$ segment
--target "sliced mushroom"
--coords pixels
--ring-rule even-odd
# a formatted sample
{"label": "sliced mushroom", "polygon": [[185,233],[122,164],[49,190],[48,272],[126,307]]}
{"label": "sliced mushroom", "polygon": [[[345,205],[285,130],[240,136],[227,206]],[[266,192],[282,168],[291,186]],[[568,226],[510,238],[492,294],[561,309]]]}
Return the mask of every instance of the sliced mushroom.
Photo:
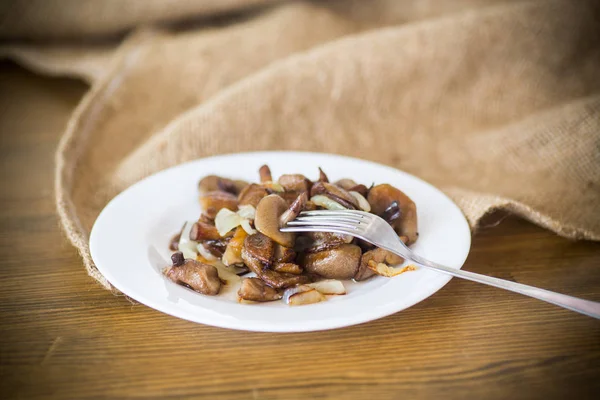
{"label": "sliced mushroom", "polygon": [[323,182],[328,183],[329,181],[328,177],[327,176],[321,168],[320,166],[319,169],[319,177],[318,182]]}
{"label": "sliced mushroom", "polygon": [[268,165],[264,165],[259,168],[259,173],[261,183],[273,181],[272,180],[272,175],[270,169]]}
{"label": "sliced mushroom", "polygon": [[194,223],[190,231],[190,239],[195,241],[212,240],[220,240],[221,236],[217,229],[214,225],[199,221],[199,222]]}
{"label": "sliced mushroom", "polygon": [[245,238],[243,248],[254,258],[258,260],[262,263],[267,265],[271,263],[273,259],[275,249],[275,245],[274,241],[267,236],[261,233],[255,233],[257,234],[250,235]]}
{"label": "sliced mushroom", "polygon": [[221,191],[212,191],[201,195],[200,200],[200,204],[205,213],[209,218],[214,219],[218,212],[221,208],[226,208],[232,211],[237,211],[238,207],[238,201],[236,196],[230,193]]}
{"label": "sliced mushroom", "polygon": [[331,249],[339,246],[345,244],[352,242],[353,236],[334,233],[324,232],[307,232],[303,235],[307,237],[311,240],[310,245],[304,250],[310,253],[314,253],[322,251]]}
{"label": "sliced mushroom", "polygon": [[287,273],[291,274],[298,275],[302,274],[303,270],[299,265],[294,263],[285,262],[283,263],[275,263],[273,266],[273,270],[277,272]]}
{"label": "sliced mushroom", "polygon": [[217,268],[211,265],[202,263],[191,259],[182,260],[183,256],[182,253],[174,253],[178,255],[173,257],[173,266],[169,267],[165,272],[166,277],[177,284],[188,287],[197,292],[207,295],[215,295],[219,293],[221,286],[221,281],[218,274]]}
{"label": "sliced mushroom", "polygon": [[417,211],[415,203],[405,194],[396,188],[388,184],[379,184],[370,189],[367,199],[371,205],[373,213],[381,216],[395,200],[398,202],[401,215],[392,225],[399,236],[406,236],[408,240],[407,244],[412,244],[417,240],[418,236]]}
{"label": "sliced mushroom", "polygon": [[273,288],[285,288],[297,285],[298,284],[307,283],[311,280],[307,276],[276,272],[268,269],[265,269],[263,264],[249,253],[245,245],[242,251],[242,257],[246,266],[260,278]]}
{"label": "sliced mushroom", "polygon": [[337,279],[350,279],[354,277],[358,270],[361,254],[361,250],[358,246],[350,244],[344,244],[338,247],[320,252],[307,254],[303,261],[303,266],[306,271],[326,278]]}
{"label": "sliced mushroom", "polygon": [[260,200],[269,194],[267,190],[260,185],[256,184],[250,184],[243,189],[240,193],[238,197],[239,205],[250,205],[256,208],[256,207]]}
{"label": "sliced mushroom", "polygon": [[403,258],[391,252],[377,247],[376,249],[365,252],[361,257],[359,269],[354,277],[354,280],[359,281],[365,280],[376,274],[369,266],[369,262],[375,262],[376,264],[383,263],[390,265],[397,265],[404,262]]}
{"label": "sliced mushroom", "polygon": [[238,295],[241,299],[260,302],[273,301],[278,300],[282,298],[282,293],[266,284],[265,282],[258,278],[244,278],[238,291]]}
{"label": "sliced mushroom", "polygon": [[294,220],[303,209],[308,200],[307,192],[302,192],[294,201],[284,213],[280,216],[279,221],[279,226],[284,226],[290,221]]}
{"label": "sliced mushroom", "polygon": [[273,263],[287,263],[292,262],[296,259],[297,254],[294,249],[283,246],[276,243],[275,248],[273,259]]}
{"label": "sliced mushroom", "polygon": [[279,230],[280,226],[280,218],[288,208],[287,203],[282,198],[277,195],[272,194],[263,198],[256,207],[255,220],[255,228],[260,232],[282,245],[288,247],[294,247],[295,234],[287,232],[282,232]]}
{"label": "sliced mushroom", "polygon": [[352,195],[342,188],[335,185],[324,182],[318,182],[312,185],[311,192],[311,197],[318,195],[323,195],[338,203],[347,208],[352,209],[358,209],[359,207],[357,200]]}
{"label": "sliced mushroom", "polygon": [[234,234],[229,242],[222,257],[222,261],[224,265],[229,266],[243,263],[241,256],[241,252],[243,248],[245,239],[248,236],[246,232],[242,227],[237,227]]}
{"label": "sliced mushroom", "polygon": [[304,191],[309,192],[312,184],[310,180],[303,175],[299,174],[286,174],[280,176],[278,180],[279,184],[284,188],[286,192],[295,192],[299,193]]}

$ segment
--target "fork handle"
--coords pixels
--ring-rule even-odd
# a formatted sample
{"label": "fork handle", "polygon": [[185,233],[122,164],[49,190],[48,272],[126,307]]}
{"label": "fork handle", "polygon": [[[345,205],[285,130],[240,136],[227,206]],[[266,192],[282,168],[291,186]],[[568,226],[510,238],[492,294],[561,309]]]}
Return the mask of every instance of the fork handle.
{"label": "fork handle", "polygon": [[[411,252],[409,259],[425,267],[431,269],[457,277],[499,288],[514,292],[531,297],[577,312],[599,319],[600,319],[600,303],[569,296],[543,289],[510,281],[475,273],[452,268],[432,262],[417,255]],[[391,250],[402,257],[406,257],[406,251],[401,252]]]}

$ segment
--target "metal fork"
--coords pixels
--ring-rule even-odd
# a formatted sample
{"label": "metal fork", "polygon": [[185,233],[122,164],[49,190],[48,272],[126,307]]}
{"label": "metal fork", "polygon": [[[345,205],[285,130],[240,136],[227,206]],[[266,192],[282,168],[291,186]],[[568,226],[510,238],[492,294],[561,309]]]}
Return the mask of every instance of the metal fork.
{"label": "metal fork", "polygon": [[530,286],[497,278],[452,268],[430,261],[416,254],[402,242],[391,226],[383,219],[373,214],[361,211],[347,210],[333,211],[327,210],[303,211],[295,220],[291,221],[284,227],[279,230],[283,232],[328,232],[351,235],[364,240],[374,245],[397,254],[422,266],[442,273],[522,294],[544,301],[596,318],[600,319],[600,303],[586,300]]}

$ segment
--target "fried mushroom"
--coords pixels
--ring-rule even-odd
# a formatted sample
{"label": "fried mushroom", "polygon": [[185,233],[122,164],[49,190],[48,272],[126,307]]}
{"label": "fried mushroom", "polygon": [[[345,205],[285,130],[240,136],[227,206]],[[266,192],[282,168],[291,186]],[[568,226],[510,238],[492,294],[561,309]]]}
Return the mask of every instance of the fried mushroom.
{"label": "fried mushroom", "polygon": [[262,280],[258,278],[244,278],[238,291],[238,295],[241,299],[260,302],[274,301],[282,298],[282,293],[275,289],[269,286]]}
{"label": "fried mushroom", "polygon": [[409,245],[415,242],[418,237],[417,212],[415,203],[405,194],[398,189],[388,184],[379,184],[370,189],[367,199],[371,207],[374,214],[385,217],[391,211],[388,210],[395,200],[399,206],[400,212],[399,217],[391,224],[399,236],[406,236],[408,239],[407,244]]}
{"label": "fried mushroom", "polygon": [[336,279],[352,279],[357,273],[362,252],[359,246],[348,244],[344,244],[335,248],[315,253],[310,253],[305,256],[303,262],[303,267],[307,272],[318,275],[325,278]]}
{"label": "fried mushroom", "polygon": [[207,217],[214,220],[217,214],[222,208],[226,208],[232,211],[237,211],[238,207],[238,200],[236,196],[230,193],[221,191],[211,191],[204,194],[200,196],[200,204],[203,210]]}
{"label": "fried mushroom", "polygon": [[172,257],[173,265],[165,270],[165,276],[172,281],[180,285],[188,287],[197,292],[207,295],[217,295],[221,287],[221,281],[219,277],[217,268],[211,265],[202,263],[191,259],[184,259],[182,252],[176,252]]}
{"label": "fried mushroom", "polygon": [[263,198],[257,205],[256,210],[254,223],[257,230],[283,246],[288,247],[294,247],[295,235],[296,234],[288,232],[282,232],[279,230],[280,226],[280,217],[285,213],[288,208],[288,206],[284,199],[277,195],[273,194]]}

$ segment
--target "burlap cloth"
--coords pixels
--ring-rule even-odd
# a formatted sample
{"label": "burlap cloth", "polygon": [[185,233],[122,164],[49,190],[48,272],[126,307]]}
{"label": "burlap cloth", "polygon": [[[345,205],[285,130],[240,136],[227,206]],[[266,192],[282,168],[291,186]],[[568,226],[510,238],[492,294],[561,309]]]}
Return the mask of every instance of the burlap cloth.
{"label": "burlap cloth", "polygon": [[56,154],[56,204],[66,234],[82,255],[89,274],[110,290],[111,286],[95,268],[89,254],[88,236],[96,216],[112,197],[143,177],[182,162],[214,154],[256,150],[305,150],[344,154],[388,164],[416,175],[440,187],[458,203],[472,227],[490,210],[508,210],[568,238],[600,240],[600,2],[592,0],[537,1],[411,0],[275,2],[231,0],[191,1],[40,1],[3,3],[0,34],[5,40],[0,52],[40,72],[82,77],[92,86],[73,114]]}

